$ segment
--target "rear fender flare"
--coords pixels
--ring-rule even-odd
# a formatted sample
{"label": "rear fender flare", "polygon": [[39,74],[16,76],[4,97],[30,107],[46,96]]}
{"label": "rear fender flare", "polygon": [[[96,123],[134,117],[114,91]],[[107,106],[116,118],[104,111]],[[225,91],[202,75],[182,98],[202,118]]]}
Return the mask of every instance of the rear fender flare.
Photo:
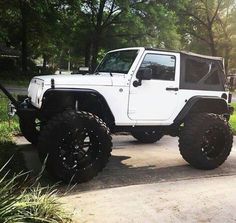
{"label": "rear fender flare", "polygon": [[196,96],[194,96],[188,100],[186,104],[176,118],[175,117],[174,124],[179,124],[183,123],[185,119],[189,114],[198,113],[203,113],[203,112],[219,114],[229,114],[228,106],[226,101],[224,99],[217,97]]}

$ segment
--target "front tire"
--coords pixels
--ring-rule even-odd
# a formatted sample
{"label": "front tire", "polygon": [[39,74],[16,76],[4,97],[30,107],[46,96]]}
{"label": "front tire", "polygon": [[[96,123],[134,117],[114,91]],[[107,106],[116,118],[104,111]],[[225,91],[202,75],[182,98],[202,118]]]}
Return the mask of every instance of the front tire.
{"label": "front tire", "polygon": [[153,130],[153,131],[135,132],[133,132],[131,133],[133,137],[137,139],[139,142],[144,143],[154,143],[158,141],[163,137],[163,133]]}
{"label": "front tire", "polygon": [[67,111],[58,115],[48,122],[48,123],[43,129],[40,135],[38,144],[39,154],[42,161],[47,157],[46,166],[47,171],[54,177],[67,183],[71,181],[80,183],[85,182],[91,179],[104,168],[107,163],[110,156],[112,144],[109,130],[104,122],[96,116],[87,112]]}
{"label": "front tire", "polygon": [[40,131],[40,127],[38,123],[37,122],[36,118],[32,117],[28,118],[19,118],[19,124],[21,132],[26,139],[31,143],[34,145],[37,145],[39,133]]}
{"label": "front tire", "polygon": [[179,140],[179,146],[180,152],[183,158],[191,165],[196,168],[208,170],[216,168],[225,162],[231,151],[233,141],[233,137],[231,129],[228,123],[222,116],[208,113],[201,114],[197,114],[190,117],[185,121],[183,129],[181,132]]}

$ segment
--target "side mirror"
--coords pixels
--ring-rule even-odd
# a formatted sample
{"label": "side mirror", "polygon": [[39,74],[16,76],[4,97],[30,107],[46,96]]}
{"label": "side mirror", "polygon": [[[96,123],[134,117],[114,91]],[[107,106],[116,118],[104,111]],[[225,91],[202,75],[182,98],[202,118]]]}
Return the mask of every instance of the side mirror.
{"label": "side mirror", "polygon": [[137,87],[142,85],[142,80],[151,80],[152,78],[152,69],[150,68],[140,68],[137,73],[136,76],[136,77],[138,80],[139,81],[134,81],[133,84],[134,87]]}
{"label": "side mirror", "polygon": [[137,79],[145,80],[149,80],[152,79],[152,69],[150,68],[140,68],[137,73],[136,78],[137,76]]}

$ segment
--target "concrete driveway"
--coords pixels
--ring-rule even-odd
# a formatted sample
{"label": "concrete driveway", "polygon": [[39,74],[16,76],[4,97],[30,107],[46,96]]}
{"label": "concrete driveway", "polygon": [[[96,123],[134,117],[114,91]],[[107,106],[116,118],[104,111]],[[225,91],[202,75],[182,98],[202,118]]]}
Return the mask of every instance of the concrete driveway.
{"label": "concrete driveway", "polygon": [[227,162],[218,169],[210,171],[202,171],[191,168],[181,157],[178,151],[178,145],[177,138],[165,137],[155,144],[139,144],[130,136],[115,136],[113,141],[114,143],[113,155],[107,167],[96,178],[89,182],[84,184],[78,185],[73,193],[62,199],[75,213],[75,222],[91,222],[104,223],[133,222],[137,223],[176,222],[236,222],[236,149],[234,148]]}
{"label": "concrete driveway", "polygon": [[[226,163],[217,169],[210,171],[197,170],[189,166],[182,158],[179,153],[177,138],[165,137],[155,144],[140,144],[130,136],[113,136],[113,149],[112,156],[108,165],[100,174],[88,183],[77,185],[74,190],[62,198],[62,202],[72,211],[74,211],[74,222],[95,222],[99,223],[138,222],[142,223],[171,222],[236,222],[236,149],[234,148]],[[28,148],[25,154],[29,164],[35,166],[37,162],[32,157],[36,153]]]}

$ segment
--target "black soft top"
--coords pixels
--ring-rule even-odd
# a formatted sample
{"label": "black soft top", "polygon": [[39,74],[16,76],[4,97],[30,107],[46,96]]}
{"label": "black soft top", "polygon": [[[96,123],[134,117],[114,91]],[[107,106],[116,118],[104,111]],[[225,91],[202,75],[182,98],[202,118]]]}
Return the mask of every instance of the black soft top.
{"label": "black soft top", "polygon": [[181,65],[180,72],[180,89],[193,90],[217,91],[225,91],[226,75],[224,69],[224,61],[222,57],[217,57],[198,54],[190,52],[170,50],[163,49],[149,48],[144,48],[147,50],[153,51],[172,52],[180,54],[180,61]]}
{"label": "black soft top", "polygon": [[156,51],[168,52],[179,53],[186,56],[196,57],[212,60],[223,61],[223,58],[221,57],[210,56],[201,54],[194,53],[185,51],[171,50],[167,49],[151,48],[145,47],[145,50]]}

